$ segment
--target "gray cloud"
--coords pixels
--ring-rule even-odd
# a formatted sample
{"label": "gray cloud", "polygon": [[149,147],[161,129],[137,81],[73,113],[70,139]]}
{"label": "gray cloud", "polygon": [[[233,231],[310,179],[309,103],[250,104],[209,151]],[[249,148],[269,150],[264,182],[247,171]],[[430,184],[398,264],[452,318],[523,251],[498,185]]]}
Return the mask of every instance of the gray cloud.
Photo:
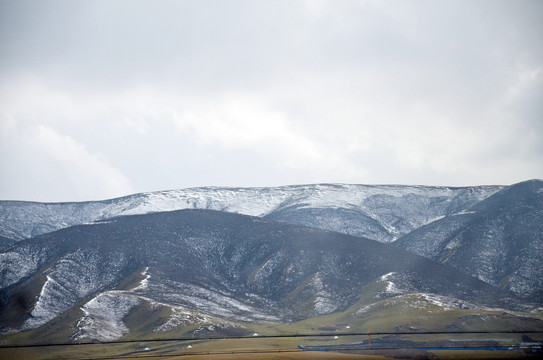
{"label": "gray cloud", "polygon": [[[465,185],[487,183],[506,184],[543,175],[543,126],[543,45],[541,41],[543,6],[540,1],[416,1],[391,3],[384,1],[47,1],[0,2],[0,79],[1,165],[10,175],[1,179],[0,197],[34,200],[78,200],[115,196],[131,192],[204,185],[271,185],[318,182],[404,183]],[[55,145],[80,156],[68,161],[51,149]],[[38,134],[49,134],[49,142],[36,140]]]}

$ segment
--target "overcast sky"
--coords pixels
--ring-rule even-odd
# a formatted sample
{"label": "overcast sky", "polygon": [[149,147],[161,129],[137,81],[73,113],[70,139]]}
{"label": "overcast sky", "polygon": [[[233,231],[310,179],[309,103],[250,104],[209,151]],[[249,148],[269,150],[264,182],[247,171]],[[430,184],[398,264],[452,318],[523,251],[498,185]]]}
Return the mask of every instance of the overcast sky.
{"label": "overcast sky", "polygon": [[339,183],[448,185],[509,184],[543,176],[543,1],[340,1],[336,0],[280,1],[10,1],[0,1],[0,200],[73,201],[110,198],[137,192],[200,186],[266,186],[330,182]]}

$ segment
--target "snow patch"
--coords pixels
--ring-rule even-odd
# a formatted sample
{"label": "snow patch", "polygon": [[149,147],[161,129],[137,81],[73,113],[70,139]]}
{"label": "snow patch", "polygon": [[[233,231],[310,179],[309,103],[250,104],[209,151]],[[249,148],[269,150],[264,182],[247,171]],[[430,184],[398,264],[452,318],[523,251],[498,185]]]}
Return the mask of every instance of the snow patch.
{"label": "snow patch", "polygon": [[149,267],[146,267],[142,272],[141,274],[144,278],[139,282],[141,283],[130,291],[133,291],[144,290],[148,288],[149,282],[151,275],[148,274]]}
{"label": "snow patch", "polygon": [[173,330],[179,327],[184,326],[191,324],[201,324],[210,322],[212,320],[208,317],[203,315],[198,315],[182,307],[171,307],[171,313],[167,321],[163,324],[157,327],[152,331],[159,333],[168,331]]}
{"label": "snow patch", "polygon": [[[51,320],[64,310],[63,288],[55,280],[48,275],[38,297],[38,299],[31,312],[31,317],[22,325],[22,330],[31,329],[42,325]],[[50,307],[48,303],[52,299],[56,299]]]}
{"label": "snow patch", "polygon": [[85,315],[77,323],[78,332],[72,336],[71,340],[92,339],[100,341],[109,341],[118,339],[127,334],[129,330],[123,322],[124,318],[134,306],[140,304],[140,299],[134,296],[121,292],[106,292],[99,295],[88,302],[81,308]]}
{"label": "snow patch", "polygon": [[337,302],[329,292],[325,288],[321,277],[318,272],[313,278],[310,285],[314,290],[317,295],[315,296],[314,301],[314,314],[321,315],[331,313],[337,309]]}
{"label": "snow patch", "polygon": [[397,273],[395,272],[390,272],[384,275],[382,275],[379,279],[379,281],[386,283],[384,292],[377,294],[376,298],[381,298],[384,294],[388,295],[392,295],[401,294],[404,292],[390,279],[393,277],[397,275]]}
{"label": "snow patch", "polygon": [[380,279],[381,281],[385,281],[389,279],[392,276],[396,274],[396,272],[390,272],[386,274],[381,276]]}
{"label": "snow patch", "polygon": [[123,322],[124,318],[134,306],[138,305],[145,299],[135,294],[135,292],[146,290],[149,286],[149,280],[151,276],[149,273],[149,267],[145,267],[141,274],[144,277],[136,287],[128,291],[120,290],[107,291],[100,294],[85,304],[81,309],[84,313],[84,317],[80,318],[77,324],[78,331],[72,336],[72,340],[77,340],[87,338],[102,341],[108,341],[117,339],[130,332]]}
{"label": "snow patch", "polygon": [[112,281],[115,277],[118,267],[122,266],[124,259],[121,257],[117,257],[115,265],[109,267],[107,272],[100,271],[101,266],[100,261],[101,257],[96,253],[87,253],[80,251],[68,255],[62,259],[51,269],[47,273],[46,278],[36,302],[31,311],[31,317],[26,320],[22,327],[22,330],[29,330],[40,326],[50,321],[79,302],[83,298],[96,291]]}
{"label": "snow patch", "polygon": [[464,210],[453,214],[453,216],[463,215],[474,214],[477,212],[473,211]]}

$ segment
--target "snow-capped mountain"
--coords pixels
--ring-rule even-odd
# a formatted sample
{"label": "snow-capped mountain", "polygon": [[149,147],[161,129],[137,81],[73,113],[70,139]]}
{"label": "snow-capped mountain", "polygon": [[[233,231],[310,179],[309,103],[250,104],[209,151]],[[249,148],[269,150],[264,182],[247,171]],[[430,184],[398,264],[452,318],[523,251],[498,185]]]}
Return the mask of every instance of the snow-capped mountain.
{"label": "snow-capped mountain", "polygon": [[413,231],[397,241],[393,244],[409,251],[451,266],[467,274],[478,278],[488,283],[511,291],[522,297],[543,300],[543,180],[533,180],[510,186],[478,203],[466,211],[450,215]]}
{"label": "snow-capped mountain", "polygon": [[447,299],[447,306],[459,309],[485,307],[518,310],[527,309],[514,295],[435,262],[383,243],[336,233],[231,213],[205,210],[182,210],[120,217],[87,225],[79,225],[20,241],[0,254],[0,321],[4,331],[42,329],[52,323],[51,331],[58,331],[59,325],[74,340],[110,340],[122,337],[130,331],[125,322],[127,317],[135,312],[153,313],[159,311],[162,315],[151,323],[151,331],[157,332],[187,327],[195,332],[201,323],[235,327],[240,323],[287,323],[364,306],[393,297],[414,294],[430,299]]}
{"label": "snow-capped mountain", "polygon": [[488,186],[459,188],[391,185],[354,185],[323,184],[288,186],[269,188],[230,188],[208,187],[145,193],[104,201],[73,203],[44,203],[9,201],[0,201],[0,236],[16,240],[27,238],[74,225],[82,224],[123,215],[131,215],[183,209],[209,209],[262,217],[285,222],[315,227],[368,238],[383,242],[390,242],[423,225],[445,216],[464,211],[504,187],[498,186]]}

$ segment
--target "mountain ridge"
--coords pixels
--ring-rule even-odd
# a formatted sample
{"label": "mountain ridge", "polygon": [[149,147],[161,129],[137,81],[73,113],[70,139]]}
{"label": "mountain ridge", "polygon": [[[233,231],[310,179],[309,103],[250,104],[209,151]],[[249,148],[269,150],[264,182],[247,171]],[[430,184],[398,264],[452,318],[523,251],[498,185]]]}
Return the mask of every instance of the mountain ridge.
{"label": "mountain ridge", "polygon": [[[315,184],[265,188],[247,188],[207,187],[143,193],[102,201],[71,203],[48,203],[9,201],[0,201],[0,235],[15,240],[31,237],[65,227],[119,216],[190,208],[209,209],[265,217],[276,220],[296,223],[302,225],[310,225],[351,235],[368,237],[384,242],[390,242],[422,225],[453,212],[462,210],[500,190],[504,186],[448,187],[385,185]],[[315,223],[312,211],[327,216],[337,210],[350,216],[336,216],[334,222],[326,221]]]}

